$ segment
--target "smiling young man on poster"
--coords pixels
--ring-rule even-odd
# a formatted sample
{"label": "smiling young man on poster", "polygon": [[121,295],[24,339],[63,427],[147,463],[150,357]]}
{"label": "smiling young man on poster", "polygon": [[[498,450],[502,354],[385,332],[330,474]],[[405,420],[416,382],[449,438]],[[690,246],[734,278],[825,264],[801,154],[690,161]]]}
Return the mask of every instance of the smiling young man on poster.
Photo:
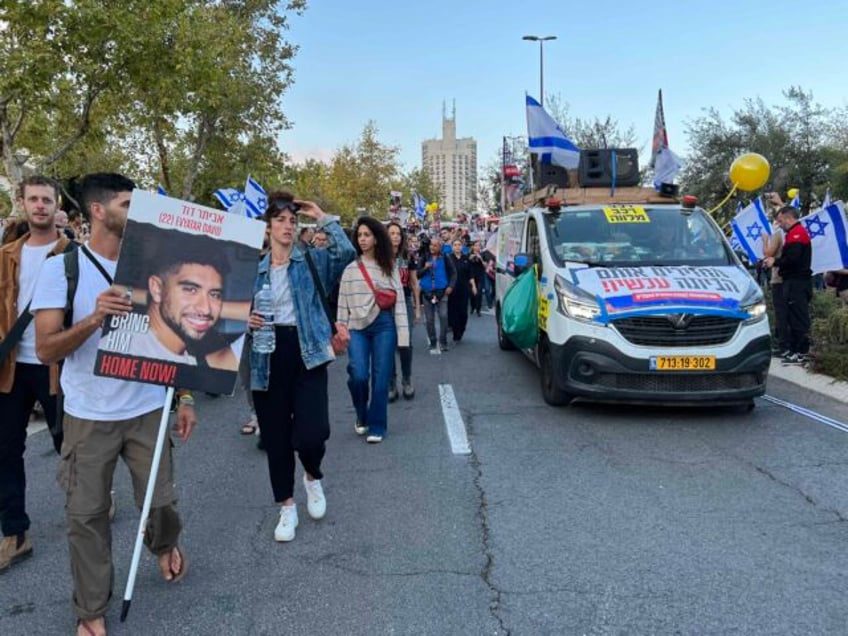
{"label": "smiling young man on poster", "polygon": [[101,339],[99,348],[103,351],[128,353],[135,357],[174,362],[190,366],[237,372],[243,341],[243,335],[232,344],[216,329],[225,313],[224,289],[226,277],[230,269],[225,255],[215,245],[215,240],[204,236],[180,234],[169,238],[179,240],[179,244],[163,238],[153,261],[153,269],[147,280],[147,294],[142,293],[142,299],[136,298],[138,292],[131,292],[135,300],[147,305],[146,315],[131,313],[128,319],[112,318],[108,324],[112,329]]}

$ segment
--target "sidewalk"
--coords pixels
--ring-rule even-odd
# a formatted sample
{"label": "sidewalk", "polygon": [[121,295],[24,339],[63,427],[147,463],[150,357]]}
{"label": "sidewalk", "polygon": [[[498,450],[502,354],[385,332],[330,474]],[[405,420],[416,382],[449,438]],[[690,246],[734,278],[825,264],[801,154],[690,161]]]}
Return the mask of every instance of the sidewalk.
{"label": "sidewalk", "polygon": [[813,373],[798,365],[783,364],[777,359],[773,358],[769,370],[769,375],[798,385],[843,403],[848,403],[848,382],[835,380],[829,376]]}

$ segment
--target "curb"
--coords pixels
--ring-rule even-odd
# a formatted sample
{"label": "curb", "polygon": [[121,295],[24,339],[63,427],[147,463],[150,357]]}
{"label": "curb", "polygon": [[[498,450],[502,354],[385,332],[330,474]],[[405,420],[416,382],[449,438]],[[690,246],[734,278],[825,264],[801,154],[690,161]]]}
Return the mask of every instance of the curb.
{"label": "curb", "polygon": [[792,365],[782,364],[778,359],[772,359],[769,371],[769,376],[781,379],[803,387],[809,390],[831,398],[844,404],[848,404],[848,382],[836,380],[828,376],[811,372],[799,365]]}

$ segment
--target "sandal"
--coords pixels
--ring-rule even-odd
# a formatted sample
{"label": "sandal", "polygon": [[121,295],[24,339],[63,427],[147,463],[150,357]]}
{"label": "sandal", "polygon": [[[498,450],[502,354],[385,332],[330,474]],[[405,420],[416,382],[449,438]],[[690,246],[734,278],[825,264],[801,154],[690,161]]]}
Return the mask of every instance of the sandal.
{"label": "sandal", "polygon": [[[172,579],[166,579],[163,572],[163,577],[166,583],[176,583],[183,579],[188,571],[189,561],[183,549],[177,546],[159,556],[161,557],[167,555],[168,557],[168,568]],[[180,557],[182,563],[179,572],[175,572],[172,567],[172,560],[175,551]],[[160,572],[162,569],[160,560]]]}
{"label": "sandal", "polygon": [[241,427],[240,431],[242,435],[255,435],[258,428],[258,422],[255,415]]}
{"label": "sandal", "polygon": [[[105,634],[105,621],[102,616],[98,618],[89,620],[78,619],[76,625],[77,627],[76,634],[79,635],[80,626],[82,627],[86,636],[98,636],[101,634]],[[101,631],[96,631],[92,626],[93,624],[97,624],[99,628],[102,624],[103,630]]]}

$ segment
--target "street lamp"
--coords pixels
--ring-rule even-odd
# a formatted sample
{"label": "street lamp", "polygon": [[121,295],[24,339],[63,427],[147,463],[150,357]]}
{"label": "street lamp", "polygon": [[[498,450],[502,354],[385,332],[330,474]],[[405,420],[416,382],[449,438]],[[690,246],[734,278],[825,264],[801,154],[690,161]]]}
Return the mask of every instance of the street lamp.
{"label": "street lamp", "polygon": [[539,102],[542,107],[544,102],[543,79],[543,42],[557,39],[557,36],[547,36],[525,35],[521,39],[529,41],[538,41],[540,49],[540,87]]}

